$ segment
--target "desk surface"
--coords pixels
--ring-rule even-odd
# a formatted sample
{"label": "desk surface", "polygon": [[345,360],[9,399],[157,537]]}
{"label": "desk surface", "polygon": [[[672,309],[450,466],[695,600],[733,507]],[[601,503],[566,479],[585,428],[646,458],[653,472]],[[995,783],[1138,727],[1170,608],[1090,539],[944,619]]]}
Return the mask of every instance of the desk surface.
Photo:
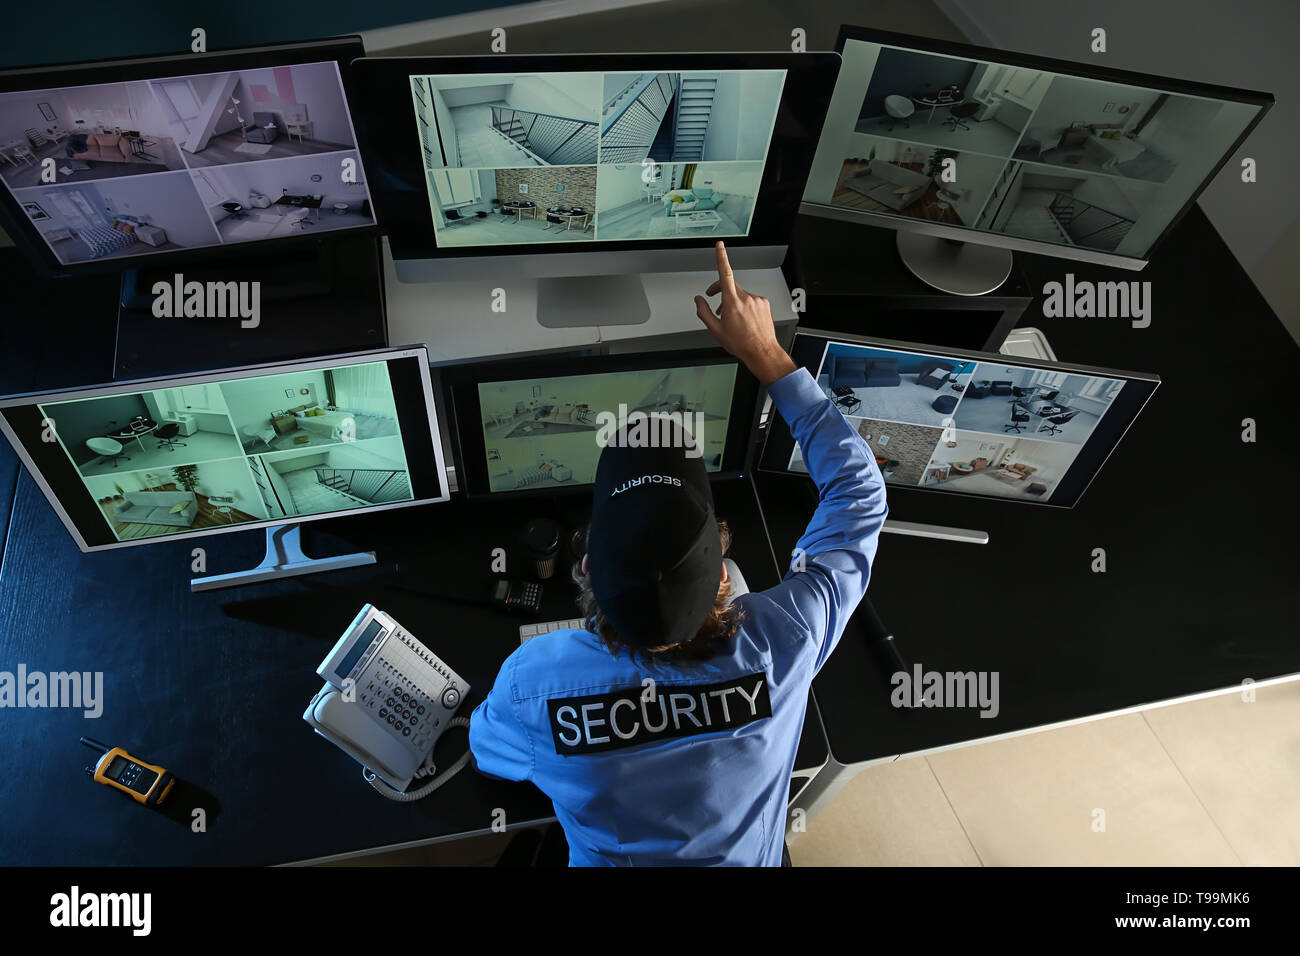
{"label": "desk surface", "polygon": [[[1300,553],[1295,542],[1300,500],[1289,483],[1298,463],[1289,421],[1298,349],[1198,207],[1192,210],[1141,274],[1061,260],[1016,254],[1034,290],[1072,271],[1078,281],[1151,281],[1154,309],[1150,328],[1135,330],[1127,319],[1047,319],[1034,304],[1021,322],[1041,328],[1062,362],[1160,373],[1164,382],[1077,506],[1069,511],[889,488],[892,519],[986,529],[991,542],[982,547],[886,534],[882,539],[869,594],[908,662],[932,671],[999,671],[1001,708],[997,718],[980,718],[975,710],[903,710],[890,707],[888,677],[855,621],[813,685],[834,758],[844,764],[861,763],[1043,726],[1300,672],[1300,644],[1293,635],[1300,612]],[[797,500],[808,481],[760,475],[758,483],[777,554],[790,552],[809,508],[776,507]],[[1241,442],[1243,418],[1256,419],[1259,441]],[[1090,571],[1094,548],[1106,549],[1107,572]]]}
{"label": "desk surface", "polygon": [[[585,497],[477,507],[462,501],[304,526],[304,550],[323,555],[371,547],[379,552],[380,566],[194,596],[188,592],[192,547],[206,548],[209,572],[249,566],[260,558],[261,531],[89,555],[79,553],[46,502],[6,449],[0,457],[0,492],[14,507],[3,511],[7,543],[0,569],[0,657],[6,669],[103,671],[103,714],[96,720],[70,709],[0,709],[0,735],[26,772],[0,780],[0,864],[272,864],[445,839],[489,830],[498,807],[511,828],[552,817],[550,801],[530,785],[493,781],[467,769],[434,795],[414,804],[395,804],[370,791],[352,759],[310,731],[300,715],[321,683],[314,670],[361,604],[371,602],[392,614],[445,658],[472,685],[460,712],[467,716],[489,690],[502,661],[517,646],[520,617],[404,590],[399,583],[460,595],[486,591],[492,546],[510,547],[527,517],[550,513],[570,527],[585,519]],[[168,802],[171,815],[149,812],[85,778],[81,734],[110,742],[170,769],[183,781]],[[737,529],[734,554],[755,588],[775,584],[775,567],[750,483],[740,478],[717,487],[718,509]],[[572,617],[574,588],[559,578],[546,586],[541,619]],[[811,711],[797,766],[820,766],[828,755],[815,712]],[[467,746],[464,731],[450,730],[434,754],[444,767]],[[189,812],[196,805],[208,810],[208,833],[191,833]]]}

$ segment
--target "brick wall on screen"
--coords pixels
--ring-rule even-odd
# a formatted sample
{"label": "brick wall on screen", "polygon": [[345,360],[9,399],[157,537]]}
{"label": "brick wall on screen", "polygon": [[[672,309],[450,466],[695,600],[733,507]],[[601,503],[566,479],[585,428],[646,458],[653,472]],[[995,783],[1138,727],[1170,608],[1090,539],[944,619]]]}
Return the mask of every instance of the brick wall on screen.
{"label": "brick wall on screen", "polygon": [[[513,200],[530,200],[543,208],[558,205],[569,207],[578,206],[593,213],[596,205],[596,167],[529,167],[518,169],[497,169],[495,173],[497,193],[502,202]],[[528,184],[528,193],[519,193],[518,186],[521,182]],[[560,192],[556,187],[562,184],[565,188]]]}

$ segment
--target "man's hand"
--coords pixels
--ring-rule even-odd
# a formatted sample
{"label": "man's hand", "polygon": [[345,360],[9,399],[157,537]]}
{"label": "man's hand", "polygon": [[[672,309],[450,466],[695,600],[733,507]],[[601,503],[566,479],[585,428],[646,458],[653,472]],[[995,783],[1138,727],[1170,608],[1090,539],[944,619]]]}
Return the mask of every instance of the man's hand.
{"label": "man's hand", "polygon": [[721,301],[715,314],[704,296],[695,295],[696,313],[725,350],[743,362],[765,387],[795,370],[795,364],[777,341],[769,301],[764,297],[752,295],[736,285],[724,245],[720,240],[716,245],[717,266],[719,278],[706,289],[705,296],[721,293]]}

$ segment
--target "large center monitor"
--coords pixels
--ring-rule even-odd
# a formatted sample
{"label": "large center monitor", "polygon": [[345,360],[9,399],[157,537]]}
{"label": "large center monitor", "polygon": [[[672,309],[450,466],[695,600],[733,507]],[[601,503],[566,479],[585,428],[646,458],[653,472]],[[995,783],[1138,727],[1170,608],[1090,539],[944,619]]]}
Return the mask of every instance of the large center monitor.
{"label": "large center monitor", "polygon": [[367,351],[291,363],[222,370],[179,378],[150,380],[0,399],[0,427],[80,548],[90,551],[444,501],[449,495],[425,348]]}
{"label": "large center monitor", "polygon": [[[942,239],[1040,253],[1138,270],[1272,105],[1271,95],[845,26],[837,44],[844,60],[804,196],[805,212],[897,229],[905,260],[928,282],[926,250],[937,257],[930,266],[952,265],[956,247]],[[949,286],[934,282],[953,292],[988,291]]]}
{"label": "large center monitor", "polygon": [[358,37],[231,51],[142,58],[14,70],[0,74],[0,198],[6,228],[44,274],[68,274],[200,261],[265,243],[302,246],[325,235],[374,228],[375,222],[348,101],[349,63],[364,52]]}
{"label": "large center monitor", "polygon": [[465,474],[461,486],[471,498],[553,493],[590,488],[602,448],[621,425],[627,425],[631,441],[657,442],[666,434],[661,422],[677,422],[691,434],[708,473],[717,480],[744,474],[755,434],[760,389],[756,379],[732,357],[717,348],[567,359],[513,360],[444,369],[454,417],[458,458]]}
{"label": "large center monitor", "polygon": [[710,268],[713,243],[725,237],[737,268],[780,266],[839,63],[836,54],[640,54],[403,58],[368,58],[355,65],[365,159],[374,174],[375,203],[402,281],[529,276],[604,276]]}
{"label": "large center monitor", "polygon": [[[1158,376],[974,352],[960,351],[802,329],[796,334],[791,356],[812,374],[820,387],[873,450],[886,482],[892,486],[1062,507],[1074,506],[1158,386]],[[774,415],[760,462],[762,470],[807,475],[799,447],[782,418]]]}

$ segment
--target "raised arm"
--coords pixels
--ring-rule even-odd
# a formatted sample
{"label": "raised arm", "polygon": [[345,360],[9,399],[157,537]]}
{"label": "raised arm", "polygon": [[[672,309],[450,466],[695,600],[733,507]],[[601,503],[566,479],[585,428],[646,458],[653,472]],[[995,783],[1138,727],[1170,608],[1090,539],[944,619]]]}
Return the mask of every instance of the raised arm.
{"label": "raised arm", "polygon": [[817,668],[830,656],[849,618],[866,591],[880,531],[888,511],[883,478],[870,448],[827,398],[806,370],[798,369],[777,342],[767,301],[737,288],[722,243],[717,243],[719,278],[706,291],[707,296],[721,293],[722,300],[716,315],[703,297],[696,296],[697,314],[724,347],[743,362],[768,389],[776,409],[789,425],[819,493],[819,503],[791,561],[790,569],[781,585],[762,593],[784,610],[815,644]]}

